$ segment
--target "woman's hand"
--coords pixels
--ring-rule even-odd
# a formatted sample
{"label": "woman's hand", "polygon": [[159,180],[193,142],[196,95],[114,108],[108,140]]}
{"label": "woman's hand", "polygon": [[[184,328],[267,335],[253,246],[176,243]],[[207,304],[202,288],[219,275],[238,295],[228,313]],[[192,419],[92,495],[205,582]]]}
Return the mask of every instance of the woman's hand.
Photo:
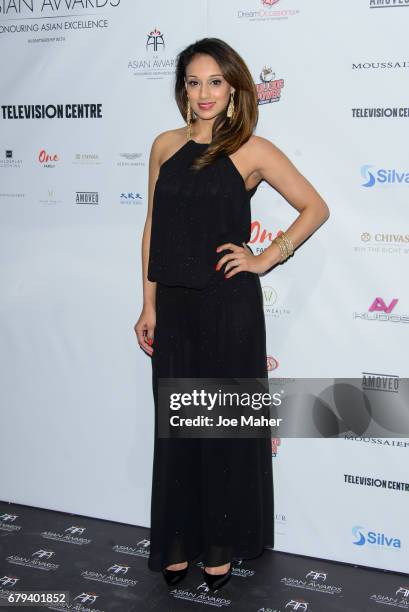
{"label": "woman's hand", "polygon": [[149,355],[152,356],[153,352],[152,346],[154,339],[154,331],[156,324],[156,310],[152,307],[144,306],[140,316],[134,327],[134,330],[136,334],[139,346]]}
{"label": "woman's hand", "polygon": [[[259,255],[254,255],[249,247],[243,242],[241,247],[233,243],[226,243],[218,246],[216,250],[217,252],[229,249],[234,252],[225,255],[221,257],[216,266],[216,270],[220,270],[223,264],[227,263],[225,270],[225,278],[229,278],[243,271],[247,271],[259,274],[263,273],[268,270],[271,266],[266,260],[263,252]],[[232,270],[228,273],[226,272]]]}

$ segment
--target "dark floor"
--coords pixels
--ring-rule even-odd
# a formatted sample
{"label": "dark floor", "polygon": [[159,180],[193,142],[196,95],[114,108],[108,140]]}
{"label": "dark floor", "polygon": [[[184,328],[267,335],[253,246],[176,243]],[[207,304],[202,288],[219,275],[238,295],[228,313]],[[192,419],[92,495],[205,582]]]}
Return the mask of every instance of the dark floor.
{"label": "dark floor", "polygon": [[152,610],[170,612],[220,608],[250,612],[281,612],[293,610],[313,612],[361,612],[399,609],[409,610],[409,576],[359,567],[267,550],[258,559],[251,561],[234,560],[232,579],[216,593],[209,592],[201,577],[201,562],[198,558],[181,584],[171,590],[167,587],[160,572],[153,572],[148,569],[149,529],[12,504],[0,501],[0,611],[16,609],[7,603],[8,593],[18,591],[70,591],[70,605],[54,604],[36,606],[37,610],[61,610],[123,612]]}

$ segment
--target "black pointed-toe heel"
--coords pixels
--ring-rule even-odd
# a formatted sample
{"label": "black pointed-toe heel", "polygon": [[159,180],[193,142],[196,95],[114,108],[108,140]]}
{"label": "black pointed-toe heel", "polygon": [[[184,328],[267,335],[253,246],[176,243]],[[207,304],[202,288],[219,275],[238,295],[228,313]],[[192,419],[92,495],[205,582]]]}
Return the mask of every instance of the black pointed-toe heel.
{"label": "black pointed-toe heel", "polygon": [[215,591],[219,589],[227,583],[231,576],[232,567],[231,564],[228,571],[222,574],[209,574],[203,567],[203,572],[205,581],[208,587],[213,591]]}
{"label": "black pointed-toe heel", "polygon": [[186,567],[180,570],[176,570],[162,569],[162,573],[168,586],[173,586],[181,581],[186,575],[188,571],[189,565],[189,561]]}

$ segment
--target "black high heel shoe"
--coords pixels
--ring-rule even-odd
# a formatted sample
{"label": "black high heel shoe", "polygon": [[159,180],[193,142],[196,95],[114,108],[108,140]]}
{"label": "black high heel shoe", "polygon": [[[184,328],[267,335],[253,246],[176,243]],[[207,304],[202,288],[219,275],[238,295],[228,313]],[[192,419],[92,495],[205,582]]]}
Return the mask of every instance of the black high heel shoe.
{"label": "black high heel shoe", "polygon": [[231,576],[232,569],[232,565],[230,564],[229,570],[222,574],[211,574],[207,573],[203,567],[203,573],[205,581],[208,587],[213,591],[215,591],[219,589],[227,583]]}
{"label": "black high heel shoe", "polygon": [[186,567],[180,570],[175,570],[163,569],[162,572],[168,586],[173,586],[181,581],[186,575],[188,571],[189,565],[189,561]]}

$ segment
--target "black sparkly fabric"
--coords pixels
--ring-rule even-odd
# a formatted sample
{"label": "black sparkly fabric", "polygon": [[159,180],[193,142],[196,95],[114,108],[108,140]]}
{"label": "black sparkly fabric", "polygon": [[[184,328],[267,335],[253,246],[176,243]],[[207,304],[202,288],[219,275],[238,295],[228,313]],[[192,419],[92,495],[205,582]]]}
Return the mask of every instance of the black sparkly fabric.
{"label": "black sparkly fabric", "polygon": [[[182,220],[208,216],[195,208],[198,201],[205,207],[204,196],[206,189],[201,179],[196,179],[201,197],[197,195],[186,169],[186,161],[205,145],[189,141],[166,164],[160,175],[160,186],[155,195],[156,224],[167,223],[173,213],[179,222],[171,224],[171,237],[160,269],[156,258],[155,272],[161,272],[156,291],[156,317],[152,361],[152,382],[155,410],[155,425],[152,486],[150,550],[147,567],[157,572],[168,565],[201,557],[206,566],[219,566],[234,559],[248,559],[260,556],[266,546],[274,547],[274,514],[273,485],[270,438],[158,438],[158,378],[235,378],[267,378],[265,324],[261,286],[258,275],[245,271],[225,280],[223,271],[214,271],[214,265],[222,254],[210,254],[204,244],[195,252],[189,235],[190,223]],[[231,198],[235,193],[245,210],[249,199],[243,180],[230,162],[222,158],[216,162],[217,169],[206,174],[212,181],[207,185],[209,209],[214,217],[214,224],[206,225],[206,237],[216,248],[222,232],[234,238],[237,245],[249,238],[246,209],[242,215]],[[210,257],[204,266],[199,263],[200,278],[195,277],[193,264],[188,263],[179,274],[176,262],[180,263],[188,251],[192,257]],[[185,181],[183,213],[171,210],[177,204],[177,198],[168,195]],[[199,279],[201,287],[179,285],[181,281],[195,284]],[[189,203],[196,211],[189,218]],[[172,242],[177,234],[179,241],[177,248]],[[217,192],[221,210],[216,211]]]}
{"label": "black sparkly fabric", "polygon": [[170,286],[181,286],[193,288],[203,288],[215,274],[215,264],[225,252],[215,253],[216,245],[231,242],[239,245],[250,240],[251,222],[250,200],[256,189],[246,190],[243,179],[228,155],[222,155],[212,164],[196,173],[190,170],[189,166],[193,159],[207,148],[207,144],[189,140],[173,155],[161,165],[154,191],[148,272],[148,280],[160,282]]}

